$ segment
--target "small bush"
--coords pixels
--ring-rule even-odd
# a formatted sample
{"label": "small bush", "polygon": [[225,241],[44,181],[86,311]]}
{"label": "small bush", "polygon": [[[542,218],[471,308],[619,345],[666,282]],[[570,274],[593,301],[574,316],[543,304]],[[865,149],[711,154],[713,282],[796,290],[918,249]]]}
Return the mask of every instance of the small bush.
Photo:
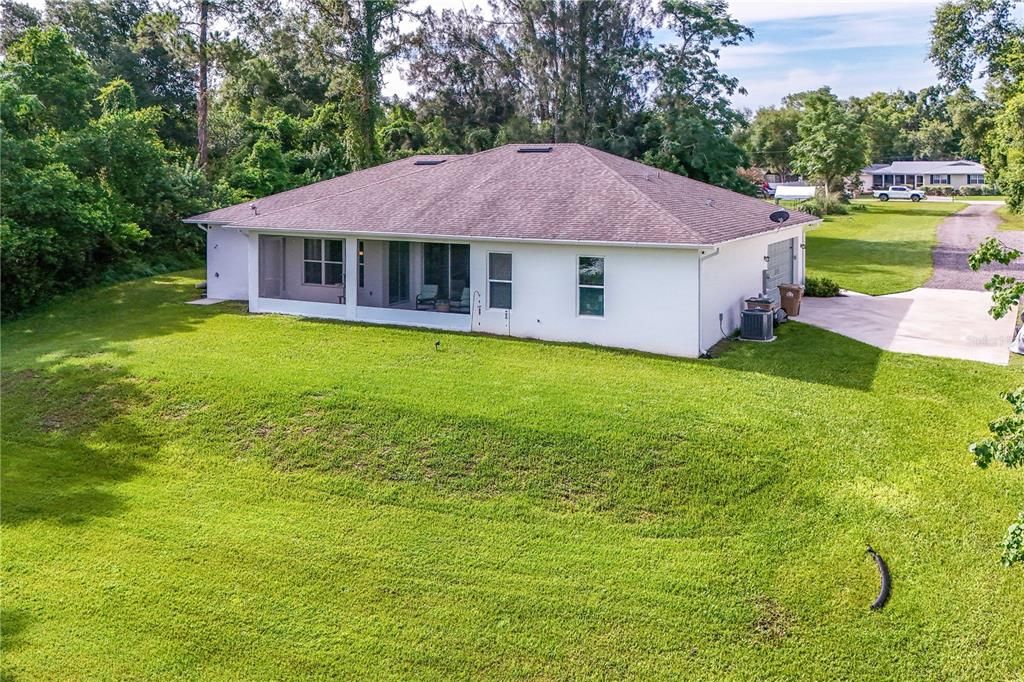
{"label": "small bush", "polygon": [[850,204],[842,195],[834,194],[823,195],[819,193],[815,198],[807,200],[799,204],[798,208],[802,211],[809,213],[818,217],[822,217],[826,215],[844,215],[848,213]]}
{"label": "small bush", "polygon": [[959,190],[959,194],[963,196],[976,196],[993,195],[998,194],[997,189],[991,185],[964,185]]}
{"label": "small bush", "polygon": [[925,194],[933,196],[953,196],[956,192],[952,186],[948,185],[926,185],[919,188],[925,192]]}
{"label": "small bush", "polygon": [[804,295],[810,297],[833,297],[839,295],[840,291],[839,285],[834,281],[828,278],[807,277],[805,281],[805,288]]}

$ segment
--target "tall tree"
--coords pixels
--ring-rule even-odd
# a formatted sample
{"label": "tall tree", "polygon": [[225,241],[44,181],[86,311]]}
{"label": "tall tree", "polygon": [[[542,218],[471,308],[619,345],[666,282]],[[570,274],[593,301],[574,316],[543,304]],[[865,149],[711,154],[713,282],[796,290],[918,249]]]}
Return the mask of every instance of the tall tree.
{"label": "tall tree", "polygon": [[232,44],[229,31],[213,29],[215,25],[224,24],[230,27],[250,26],[263,16],[279,11],[279,0],[167,0],[158,6],[159,10],[144,17],[140,27],[140,39],[143,45],[159,44],[193,67],[195,76],[197,165],[205,171],[209,162],[209,98],[211,73],[218,59]]}
{"label": "tall tree", "polygon": [[43,29],[31,28],[17,41],[8,50],[4,64],[8,77],[15,81],[22,93],[35,96],[42,105],[42,120],[55,129],[75,128],[84,124],[93,110],[93,101],[100,79],[86,57],[72,46],[66,34],[54,25]]}
{"label": "tall tree", "polygon": [[642,106],[646,76],[644,64],[649,52],[651,14],[648,2],[641,0],[507,0],[494,5],[497,20],[509,28],[507,37],[522,73],[521,113],[537,121],[553,141],[594,142],[617,128]]}
{"label": "tall tree", "polygon": [[18,40],[30,28],[41,25],[43,19],[42,14],[33,6],[14,0],[1,0],[0,5],[0,54],[5,54],[9,46]]}
{"label": "tall tree", "polygon": [[658,23],[675,34],[676,41],[656,47],[651,59],[655,85],[653,110],[647,129],[648,148],[644,155],[645,161],[662,168],[741,191],[754,192],[754,187],[737,173],[738,168],[747,164],[746,154],[731,138],[732,131],[743,122],[742,116],[730,104],[731,95],[745,92],[739,85],[737,79],[722,72],[718,67],[721,48],[738,44],[752,36],[752,32],[729,16],[726,0],[663,0]]}
{"label": "tall tree", "polygon": [[88,58],[103,82],[124,78],[130,85],[141,108],[158,105],[168,114],[160,128],[163,135],[178,146],[191,146],[194,142],[195,99],[192,70],[188,64],[178,59],[159,43],[139,44],[137,30],[139,23],[154,7],[149,0],[48,0],[46,21],[61,27],[68,35],[73,45]]}
{"label": "tall tree", "polygon": [[461,140],[464,148],[476,150],[489,146],[496,138],[503,125],[518,114],[523,77],[511,45],[499,23],[485,19],[479,10],[446,10],[436,13],[429,8],[420,17],[420,26],[410,38],[407,77],[414,88],[412,99],[418,114],[424,118],[442,117]]}
{"label": "tall tree", "polygon": [[943,4],[937,9],[932,28],[931,58],[939,70],[940,77],[951,88],[967,86],[978,71],[989,77],[987,93],[992,103],[993,115],[988,124],[992,128],[984,138],[982,154],[988,175],[996,177],[1002,191],[1007,194],[1009,209],[1015,212],[1024,212],[1024,133],[1024,73],[1024,22],[1014,19],[1013,8],[1017,3],[1012,0],[954,0]]}
{"label": "tall tree", "polygon": [[381,114],[381,91],[384,72],[402,50],[400,21],[407,13],[412,0],[306,0],[318,19],[317,43],[327,63],[337,66],[340,70],[331,88],[331,94],[340,98],[345,122],[345,133],[349,158],[355,168],[364,168],[380,162],[381,154],[376,133]]}
{"label": "tall tree", "polygon": [[992,119],[994,112],[993,102],[980,98],[970,87],[961,87],[947,97],[947,107],[952,125],[960,136],[960,145],[958,156],[979,159],[985,154],[987,137],[993,125]]}
{"label": "tall tree", "polygon": [[940,79],[951,87],[969,86],[979,69],[981,74],[1013,87],[1024,75],[1024,26],[1014,18],[1013,11],[1019,0],[953,0],[939,5],[932,23],[930,57],[938,70]]}
{"label": "tall tree", "polygon": [[742,145],[750,155],[751,163],[772,173],[788,176],[792,171],[792,157],[789,149],[798,142],[797,126],[802,113],[795,107],[766,107],[759,110],[746,128],[742,137]]}
{"label": "tall tree", "polygon": [[792,149],[795,170],[799,173],[820,182],[826,192],[840,189],[843,179],[857,172],[865,162],[865,148],[856,122],[845,110],[835,95],[826,87],[806,97],[804,112],[798,126],[799,141]]}

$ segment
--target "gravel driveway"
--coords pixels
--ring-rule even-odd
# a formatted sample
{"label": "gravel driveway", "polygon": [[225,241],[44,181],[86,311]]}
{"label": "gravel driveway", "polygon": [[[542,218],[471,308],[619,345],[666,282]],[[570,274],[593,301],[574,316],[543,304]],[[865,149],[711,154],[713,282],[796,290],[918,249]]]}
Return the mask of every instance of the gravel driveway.
{"label": "gravel driveway", "polygon": [[969,205],[959,212],[945,219],[938,228],[938,243],[933,252],[934,274],[925,286],[929,288],[947,289],[984,290],[984,285],[994,272],[999,272],[1024,277],[1024,264],[1017,262],[1008,266],[990,265],[978,272],[971,271],[967,264],[967,258],[985,237],[995,236],[1006,245],[1024,252],[1024,231],[997,231],[1000,219],[995,211],[1003,204],[996,202],[979,203]]}

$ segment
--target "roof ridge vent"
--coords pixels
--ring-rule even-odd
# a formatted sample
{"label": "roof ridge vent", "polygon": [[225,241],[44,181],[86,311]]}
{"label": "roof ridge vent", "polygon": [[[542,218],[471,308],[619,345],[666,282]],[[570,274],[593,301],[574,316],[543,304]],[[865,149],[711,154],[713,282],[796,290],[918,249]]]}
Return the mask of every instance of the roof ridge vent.
{"label": "roof ridge vent", "polygon": [[448,160],[446,159],[435,159],[426,158],[422,159],[418,159],[414,160],[414,165],[421,166],[428,166],[439,165]]}
{"label": "roof ridge vent", "polygon": [[532,146],[528,147],[520,147],[517,149],[517,153],[548,153],[552,151],[553,147],[551,146]]}

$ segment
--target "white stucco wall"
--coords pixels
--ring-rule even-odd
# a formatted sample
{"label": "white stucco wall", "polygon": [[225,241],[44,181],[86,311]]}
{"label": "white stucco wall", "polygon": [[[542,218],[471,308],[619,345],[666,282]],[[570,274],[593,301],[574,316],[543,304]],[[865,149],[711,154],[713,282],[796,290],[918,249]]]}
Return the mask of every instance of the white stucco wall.
{"label": "white stucco wall", "polygon": [[805,250],[801,245],[803,241],[803,227],[795,226],[772,233],[761,235],[721,245],[716,255],[714,249],[707,249],[701,265],[702,284],[701,289],[701,348],[706,350],[723,337],[719,322],[719,313],[723,314],[722,328],[727,335],[739,328],[744,299],[762,293],[765,258],[769,244],[789,239],[796,239],[794,251],[794,278],[799,284],[805,280]]}
{"label": "white stucco wall", "polygon": [[[527,244],[512,242],[472,242],[471,247],[471,286],[474,291],[472,331],[557,341],[579,342],[681,356],[697,356],[697,251],[653,248],[603,247],[551,244]],[[577,256],[600,256],[605,258],[605,305],[603,317],[580,316],[577,311]],[[490,309],[487,304],[487,262],[490,251],[512,253],[512,310]]]}
{"label": "white stucco wall", "polygon": [[207,232],[207,297],[211,298],[231,300],[246,300],[248,296],[248,238],[237,229],[210,227]]}
{"label": "white stucco wall", "polygon": [[[722,338],[718,315],[723,313],[722,327],[727,335],[737,329],[744,298],[761,293],[768,244],[794,238],[794,280],[804,281],[803,227],[797,226],[723,245],[717,251],[707,248],[701,261],[698,250],[478,241],[470,242],[470,288],[474,292],[471,315],[381,308],[387,299],[387,241],[366,240],[366,285],[358,291],[358,306],[337,304],[336,292],[332,301],[302,301],[262,298],[258,296],[257,234],[242,239],[249,252],[235,248],[239,262],[232,265],[248,271],[248,298],[251,312],[269,312],[469,331],[564,342],[579,342],[694,358]],[[580,316],[577,311],[577,257],[598,256],[605,258],[605,313],[603,317]],[[488,308],[487,258],[490,252],[511,253],[513,270],[512,311]],[[414,296],[422,279],[422,244],[414,243],[411,248],[410,294]],[[354,291],[356,279],[355,258],[349,257],[347,276]],[[355,256],[356,235],[344,235],[349,242],[346,253]]]}

